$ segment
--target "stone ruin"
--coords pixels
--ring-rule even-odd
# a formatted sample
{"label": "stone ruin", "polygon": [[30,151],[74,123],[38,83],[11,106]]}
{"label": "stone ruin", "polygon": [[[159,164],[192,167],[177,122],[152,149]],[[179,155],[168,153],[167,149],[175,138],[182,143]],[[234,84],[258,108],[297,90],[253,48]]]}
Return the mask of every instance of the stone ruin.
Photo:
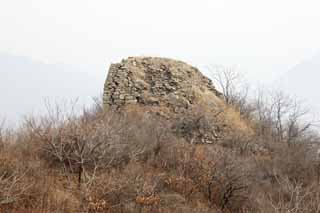
{"label": "stone ruin", "polygon": [[129,57],[120,63],[112,64],[111,66],[105,83],[103,100],[105,108],[113,106],[120,107],[125,105],[134,104],[149,106],[160,106],[169,107],[174,113],[180,113],[186,110],[194,103],[195,97],[194,87],[200,88],[201,90],[209,91],[220,97],[220,94],[212,84],[211,80],[206,77],[197,69],[183,62],[170,59],[150,57]]}
{"label": "stone ruin", "polygon": [[[228,128],[230,123],[222,123],[216,120],[215,115],[220,113],[225,105],[221,93],[215,89],[211,80],[204,76],[198,69],[180,61],[170,59],[153,57],[130,57],[115,64],[111,64],[104,88],[103,102],[106,109],[113,108],[118,110],[122,109],[132,111],[138,110],[148,117],[152,113],[159,115],[166,120],[169,120],[170,128],[176,135],[183,138],[190,143],[207,143],[205,144],[219,143],[224,134],[225,128]],[[253,143],[248,145],[252,150],[256,151],[262,148]],[[209,114],[203,114],[204,110],[209,110]]]}

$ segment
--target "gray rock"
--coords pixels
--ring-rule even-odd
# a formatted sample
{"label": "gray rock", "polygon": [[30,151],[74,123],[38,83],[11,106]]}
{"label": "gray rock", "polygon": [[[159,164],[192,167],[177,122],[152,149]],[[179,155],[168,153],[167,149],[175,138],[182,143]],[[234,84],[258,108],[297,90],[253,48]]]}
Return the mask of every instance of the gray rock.
{"label": "gray rock", "polygon": [[211,82],[211,80],[202,75],[197,69],[183,62],[164,58],[140,57],[131,57],[124,60],[120,63],[111,65],[109,71],[104,88],[104,100],[103,102],[106,107],[113,105],[121,105],[138,103],[153,106],[161,104],[168,106],[176,113],[183,113],[184,111],[189,105],[194,103],[194,95],[190,89],[193,85],[197,86],[200,85],[216,95],[220,94],[214,87]]}

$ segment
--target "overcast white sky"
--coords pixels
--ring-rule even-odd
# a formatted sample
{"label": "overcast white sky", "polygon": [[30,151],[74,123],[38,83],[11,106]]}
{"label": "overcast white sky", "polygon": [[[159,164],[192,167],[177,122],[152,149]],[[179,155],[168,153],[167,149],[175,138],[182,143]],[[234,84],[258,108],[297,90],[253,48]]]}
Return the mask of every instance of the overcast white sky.
{"label": "overcast white sky", "polygon": [[144,55],[161,56],[181,59],[199,66],[214,64],[234,65],[247,72],[250,77],[258,79],[269,78],[280,72],[285,72],[290,68],[301,61],[312,56],[320,48],[320,30],[319,26],[320,18],[320,0],[270,0],[266,1],[254,0],[116,0],[0,0],[0,52],[22,55],[52,63],[63,62],[63,63],[95,66],[100,68],[91,72],[101,72],[110,63],[132,55]]}
{"label": "overcast white sky", "polygon": [[[10,54],[15,57],[7,57],[0,68],[0,96],[3,103],[0,106],[0,116],[15,118],[32,111],[38,112],[36,108],[42,105],[42,96],[55,96],[68,98],[83,97],[100,96],[109,64],[130,56],[158,56],[179,59],[199,67],[201,70],[210,65],[236,66],[239,71],[245,72],[250,81],[269,82],[314,55],[320,55],[320,0],[149,0],[0,0],[0,56]],[[82,75],[76,78],[73,72],[79,72],[84,69],[89,75]],[[72,78],[72,85],[58,85],[67,83]],[[48,73],[38,75],[44,68]],[[313,73],[318,73],[318,67],[314,67]],[[9,69],[20,70],[14,74]],[[79,71],[70,67],[82,67]],[[73,71],[69,74],[64,71],[69,69]],[[70,87],[67,91],[63,90],[64,86]],[[14,56],[23,56],[27,59],[20,58]],[[301,77],[296,77],[298,84]],[[31,57],[35,63],[29,62]],[[17,58],[17,64],[12,66]],[[64,67],[60,63],[69,65]]]}

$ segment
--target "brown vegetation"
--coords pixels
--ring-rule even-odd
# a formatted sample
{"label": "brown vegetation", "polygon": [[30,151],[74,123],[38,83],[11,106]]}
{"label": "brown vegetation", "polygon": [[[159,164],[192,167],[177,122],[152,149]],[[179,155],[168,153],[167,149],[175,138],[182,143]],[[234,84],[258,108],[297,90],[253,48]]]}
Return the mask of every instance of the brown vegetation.
{"label": "brown vegetation", "polygon": [[[48,115],[40,118],[27,118],[18,130],[10,130],[0,127],[0,212],[316,212],[320,211],[319,160],[314,147],[319,138],[310,130],[311,123],[302,123],[302,117],[305,113],[295,101],[278,93],[266,101],[266,97],[261,95],[253,101],[238,95],[233,95],[227,99],[231,105],[223,111],[232,112],[229,108],[238,109],[239,123],[246,123],[247,128],[239,128],[237,132],[237,125],[228,125],[231,119],[222,119],[219,113],[213,114],[200,106],[192,109],[182,118],[175,121],[167,119],[152,113],[104,110],[100,103],[78,115],[72,112],[68,113],[56,107],[48,107]],[[193,143],[197,138],[208,133],[216,134],[214,144]],[[227,94],[235,94],[232,90]]]}

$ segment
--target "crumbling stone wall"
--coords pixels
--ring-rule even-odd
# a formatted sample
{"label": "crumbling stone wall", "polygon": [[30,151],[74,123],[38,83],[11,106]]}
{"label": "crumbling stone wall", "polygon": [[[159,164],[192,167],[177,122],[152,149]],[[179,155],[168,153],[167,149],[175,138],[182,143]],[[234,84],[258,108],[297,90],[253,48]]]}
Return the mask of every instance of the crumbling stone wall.
{"label": "crumbling stone wall", "polygon": [[108,76],[105,83],[104,92],[104,98],[103,98],[105,107],[114,106],[120,106],[130,104],[138,104],[156,106],[165,106],[170,107],[176,113],[183,111],[193,104],[195,97],[193,87],[197,87],[208,90],[219,96],[221,94],[213,87],[211,80],[201,74],[197,69],[182,62],[170,59],[146,57],[131,57],[116,64],[112,64],[109,70]]}

